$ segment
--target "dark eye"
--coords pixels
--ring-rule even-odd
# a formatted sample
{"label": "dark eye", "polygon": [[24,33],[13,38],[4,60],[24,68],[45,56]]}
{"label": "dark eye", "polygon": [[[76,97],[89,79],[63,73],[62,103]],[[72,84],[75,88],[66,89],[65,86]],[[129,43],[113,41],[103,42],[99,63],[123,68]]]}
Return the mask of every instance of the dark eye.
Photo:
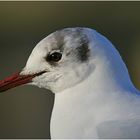
{"label": "dark eye", "polygon": [[50,54],[48,54],[47,59],[47,61],[55,62],[59,62],[57,61],[61,60],[62,56],[62,53],[60,52],[54,52]]}

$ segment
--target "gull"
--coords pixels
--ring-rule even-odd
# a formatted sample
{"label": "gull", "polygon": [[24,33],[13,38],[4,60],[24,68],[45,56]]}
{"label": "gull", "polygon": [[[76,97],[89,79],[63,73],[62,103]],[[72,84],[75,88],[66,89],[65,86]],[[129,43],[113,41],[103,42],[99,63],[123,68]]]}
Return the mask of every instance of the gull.
{"label": "gull", "polygon": [[29,57],[25,67],[19,72],[12,75],[4,80],[0,81],[0,92],[2,92],[20,85],[27,84],[33,85],[50,90],[55,94],[55,99],[51,119],[50,130],[51,128],[51,138],[62,138],[66,139],[70,138],[74,139],[75,138],[122,138],[140,138],[140,94],[131,81],[127,68],[119,53],[110,41],[105,37],[93,29],[81,27],[77,27],[73,28],[66,28],[55,31],[39,42],[33,50]]}

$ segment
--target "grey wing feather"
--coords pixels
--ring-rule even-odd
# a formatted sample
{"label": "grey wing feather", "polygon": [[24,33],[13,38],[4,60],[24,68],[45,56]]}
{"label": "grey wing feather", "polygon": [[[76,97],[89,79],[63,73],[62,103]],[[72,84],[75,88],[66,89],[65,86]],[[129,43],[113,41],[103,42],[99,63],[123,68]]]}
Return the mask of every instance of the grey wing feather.
{"label": "grey wing feather", "polygon": [[105,139],[140,139],[140,120],[136,121],[136,120],[134,121],[129,120],[125,121],[109,121],[102,123],[97,126],[97,131],[99,138],[103,139],[107,138]]}

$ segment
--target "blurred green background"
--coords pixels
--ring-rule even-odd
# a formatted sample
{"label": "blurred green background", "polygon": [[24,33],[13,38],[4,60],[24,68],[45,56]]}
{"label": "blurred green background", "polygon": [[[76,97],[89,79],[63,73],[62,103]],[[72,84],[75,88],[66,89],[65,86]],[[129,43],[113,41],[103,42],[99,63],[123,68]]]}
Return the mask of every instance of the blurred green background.
{"label": "blurred green background", "polygon": [[[111,40],[121,54],[128,67],[131,77],[136,86],[136,87],[140,89],[140,45],[140,2],[110,2],[0,2],[0,80],[7,76],[16,71],[21,70],[24,66],[29,55],[34,47],[41,39],[45,37],[50,33],[54,31],[65,27],[82,26],[93,28],[97,30]],[[53,105],[53,101],[54,95],[46,90],[31,86],[23,86],[11,90],[4,93],[0,94],[0,138],[50,138],[49,125],[50,118],[51,112]]]}

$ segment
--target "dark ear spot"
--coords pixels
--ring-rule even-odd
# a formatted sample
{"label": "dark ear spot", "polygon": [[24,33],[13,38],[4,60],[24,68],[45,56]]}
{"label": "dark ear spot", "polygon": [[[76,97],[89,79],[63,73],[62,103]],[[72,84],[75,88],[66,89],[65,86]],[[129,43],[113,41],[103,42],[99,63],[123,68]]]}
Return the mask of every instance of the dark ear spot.
{"label": "dark ear spot", "polygon": [[88,44],[89,46],[89,44],[87,39],[81,39],[80,45],[77,49],[78,55],[78,59],[83,62],[88,60],[89,56],[89,50],[90,52],[89,48]]}

